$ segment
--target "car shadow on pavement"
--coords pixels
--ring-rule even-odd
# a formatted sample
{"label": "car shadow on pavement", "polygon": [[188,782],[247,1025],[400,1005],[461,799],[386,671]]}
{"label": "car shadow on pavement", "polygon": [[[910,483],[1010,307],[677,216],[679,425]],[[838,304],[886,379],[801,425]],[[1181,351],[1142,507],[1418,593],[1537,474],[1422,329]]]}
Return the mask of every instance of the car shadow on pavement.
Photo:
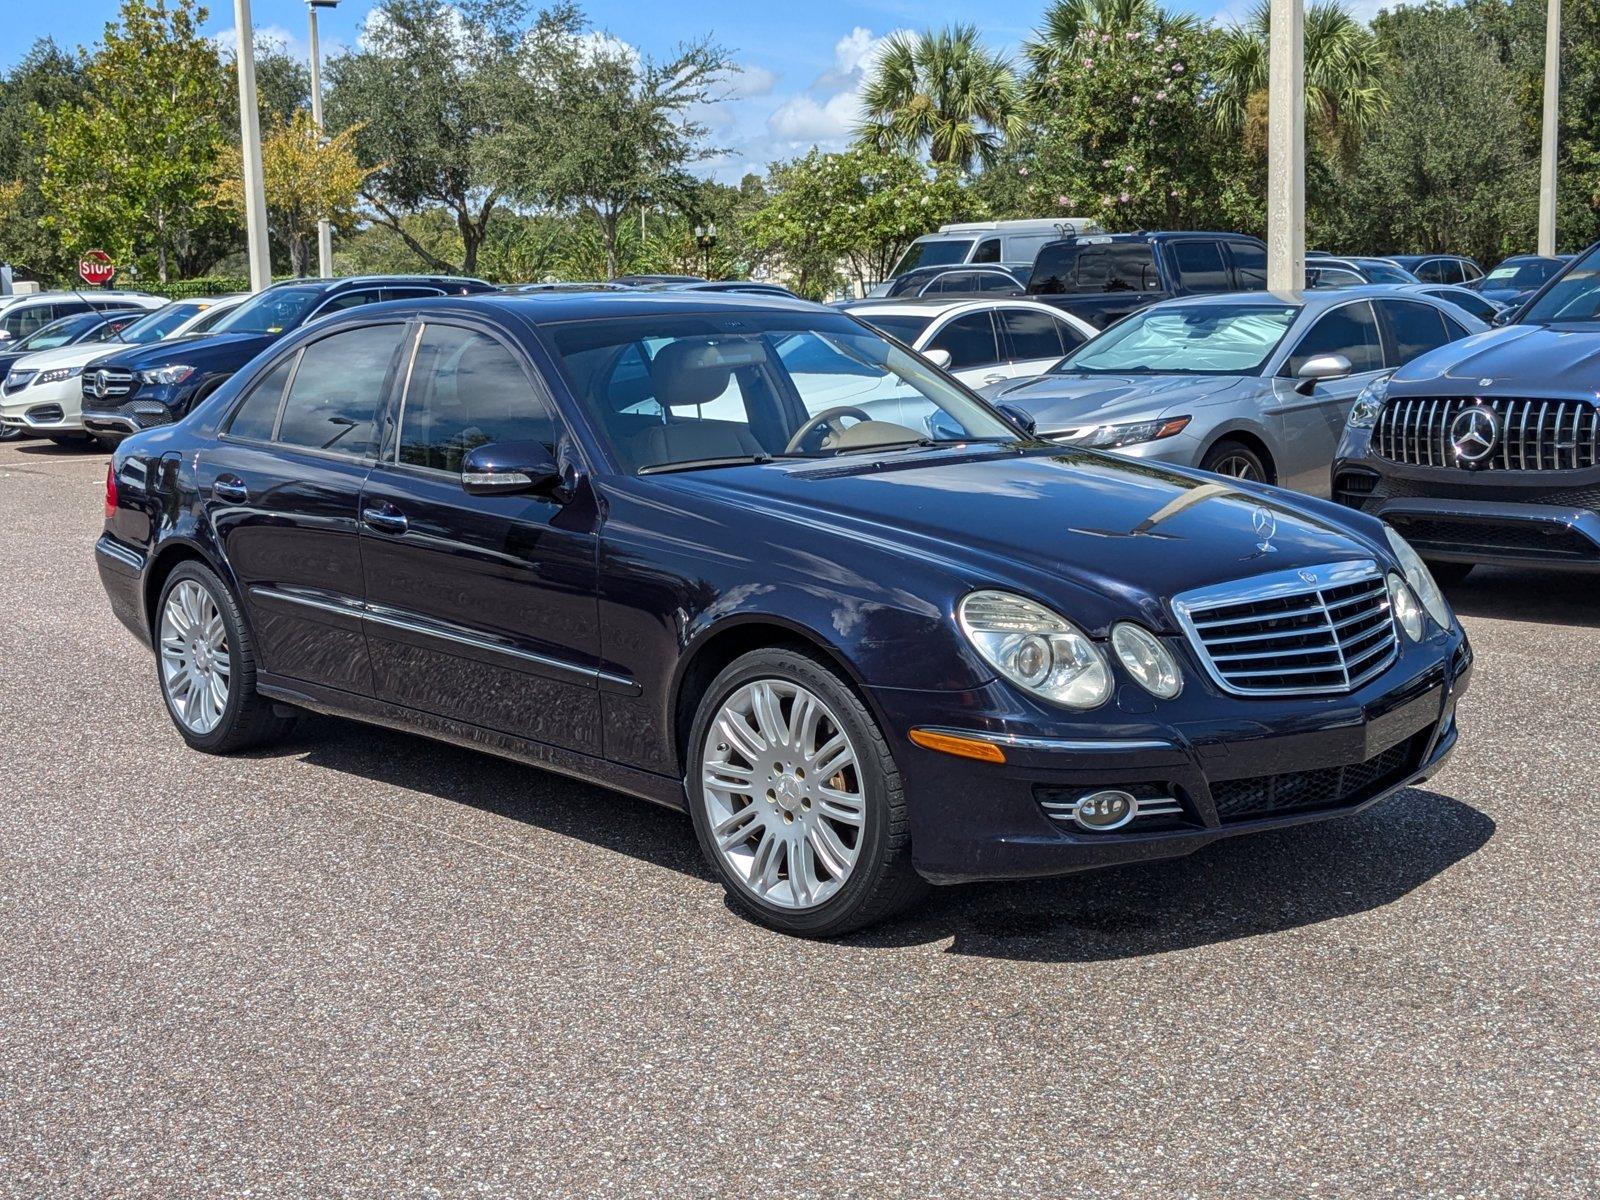
{"label": "car shadow on pavement", "polygon": [[32,457],[61,458],[80,458],[96,456],[106,457],[110,452],[91,440],[86,440],[59,444],[46,440],[41,439],[7,443],[20,454]]}
{"label": "car shadow on pavement", "polygon": [[856,935],[851,942],[861,946],[908,945],[953,938],[950,953],[1032,961],[1103,961],[1138,957],[1277,932],[1374,910],[1396,901],[1479,849],[1492,837],[1496,824],[1484,813],[1433,791],[1410,789],[1356,816],[1216,842],[1184,858],[1081,873],[1049,880],[939,888],[911,919]]}
{"label": "car shadow on pavement", "polygon": [[[1353,817],[1217,842],[1185,858],[1033,881],[936,888],[906,917],[847,938],[857,948],[914,946],[953,938],[950,953],[1035,961],[1101,961],[1143,956],[1280,931],[1368,911],[1392,903],[1473,853],[1492,837],[1496,825],[1486,814],[1438,793],[1413,788]],[[720,890],[702,859],[689,822],[681,813],[475,751],[337,718],[306,716],[290,740],[258,756],[291,758],[527,824],[704,881],[706,904],[716,904]]]}
{"label": "car shadow on pavement", "polygon": [[1577,572],[1533,569],[1492,569],[1479,567],[1462,582],[1445,589],[1447,597],[1458,614],[1463,616],[1569,626],[1600,627],[1600,611],[1594,604],[1591,577]]}

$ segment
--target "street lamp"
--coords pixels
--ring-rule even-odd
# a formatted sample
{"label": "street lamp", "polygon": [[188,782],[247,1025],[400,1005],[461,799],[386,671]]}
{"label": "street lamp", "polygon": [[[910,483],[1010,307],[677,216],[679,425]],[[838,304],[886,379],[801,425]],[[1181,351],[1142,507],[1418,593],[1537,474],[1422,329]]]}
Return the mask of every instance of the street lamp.
{"label": "street lamp", "polygon": [[252,290],[259,291],[271,283],[271,270],[261,153],[259,119],[254,63],[253,30],[249,0],[235,0],[236,53],[239,82],[239,101],[249,270]]}
{"label": "street lamp", "polygon": [[[324,137],[320,73],[320,60],[318,26],[318,8],[334,9],[340,0],[308,0],[311,103],[313,120],[319,141]],[[318,219],[318,251],[319,273],[322,278],[330,278],[332,274],[331,224],[325,216]]]}
{"label": "street lamp", "polygon": [[695,240],[703,255],[705,276],[709,279],[711,275],[711,253],[717,243],[716,225],[712,223],[703,227],[697,225],[694,229]]}

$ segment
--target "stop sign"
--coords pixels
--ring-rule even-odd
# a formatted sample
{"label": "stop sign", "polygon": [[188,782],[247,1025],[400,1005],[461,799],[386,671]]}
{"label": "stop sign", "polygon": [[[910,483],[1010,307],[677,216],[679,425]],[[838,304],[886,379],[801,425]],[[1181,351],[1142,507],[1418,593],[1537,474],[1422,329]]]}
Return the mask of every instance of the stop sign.
{"label": "stop sign", "polygon": [[101,249],[92,249],[85,253],[79,264],[79,272],[84,281],[92,286],[102,286],[111,282],[116,273],[116,269],[109,255]]}

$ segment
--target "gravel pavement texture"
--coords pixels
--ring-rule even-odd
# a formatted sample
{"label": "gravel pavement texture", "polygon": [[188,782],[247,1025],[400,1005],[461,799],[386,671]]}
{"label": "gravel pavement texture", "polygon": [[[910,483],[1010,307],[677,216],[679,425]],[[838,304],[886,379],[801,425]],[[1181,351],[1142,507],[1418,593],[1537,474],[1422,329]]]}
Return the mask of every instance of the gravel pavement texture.
{"label": "gravel pavement texture", "polygon": [[1031,884],[940,889],[912,918],[829,945],[777,937],[732,915],[679,814],[478,754],[338,720],[311,717],[273,751],[224,760],[186,751],[159,703],[151,657],[111,617],[93,567],[106,455],[33,442],[0,444],[0,1197],[36,1197],[1282,1197],[1594,1197],[1600,1194],[1600,606],[1585,577],[1486,570],[1452,592],[1479,656],[1459,754],[1441,776],[1358,817],[1217,845],[1188,859]]}

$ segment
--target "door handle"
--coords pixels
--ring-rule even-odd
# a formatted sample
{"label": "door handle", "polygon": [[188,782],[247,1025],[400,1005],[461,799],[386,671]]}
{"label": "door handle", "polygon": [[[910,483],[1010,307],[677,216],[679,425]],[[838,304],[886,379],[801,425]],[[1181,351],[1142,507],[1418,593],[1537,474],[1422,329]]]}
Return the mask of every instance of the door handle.
{"label": "door handle", "polygon": [[225,475],[218,478],[212,485],[212,493],[215,498],[231,503],[244,503],[248,498],[248,490],[243,481],[234,476]]}
{"label": "door handle", "polygon": [[386,503],[381,505],[367,506],[362,510],[362,520],[367,526],[375,531],[395,535],[404,534],[408,527],[408,521],[404,514],[392,505]]}

